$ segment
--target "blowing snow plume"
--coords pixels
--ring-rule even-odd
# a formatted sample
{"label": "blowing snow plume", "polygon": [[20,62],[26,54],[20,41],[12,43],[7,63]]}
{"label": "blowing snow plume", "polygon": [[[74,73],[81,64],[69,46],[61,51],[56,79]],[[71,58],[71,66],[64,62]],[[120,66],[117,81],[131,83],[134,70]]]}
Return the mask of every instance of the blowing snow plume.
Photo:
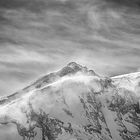
{"label": "blowing snow plume", "polygon": [[135,73],[113,77],[102,77],[97,74],[92,70],[88,70],[87,67],[84,67],[74,62],[72,62],[62,69],[56,72],[48,74],[22,90],[1,99],[0,104],[0,120],[1,128],[11,125],[12,129],[17,128],[17,133],[15,130],[13,136],[4,137],[5,133],[0,135],[3,139],[2,140],[62,140],[131,140],[136,140],[140,139],[140,106],[139,108],[140,96],[139,92],[140,90],[140,73]]}

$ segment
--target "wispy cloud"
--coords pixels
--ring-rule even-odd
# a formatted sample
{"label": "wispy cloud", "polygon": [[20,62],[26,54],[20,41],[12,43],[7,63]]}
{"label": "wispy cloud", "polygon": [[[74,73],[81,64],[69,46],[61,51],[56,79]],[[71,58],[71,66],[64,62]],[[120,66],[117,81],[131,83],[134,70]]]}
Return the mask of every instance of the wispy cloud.
{"label": "wispy cloud", "polygon": [[49,58],[51,57],[44,56],[39,53],[35,51],[31,50],[30,51],[23,48],[22,50],[20,47],[21,46],[16,46],[15,48],[15,45],[12,49],[12,52],[6,53],[8,52],[4,53],[1,53],[0,58],[0,62],[16,63],[30,63],[34,62],[32,63],[36,62],[39,63],[39,62],[41,63],[45,63],[53,61]]}
{"label": "wispy cloud", "polygon": [[140,49],[139,45],[140,29],[139,31],[140,23],[140,18],[135,1],[132,7],[124,0],[121,7],[117,1],[101,0],[28,0],[21,0],[19,3],[19,0],[1,0],[0,3],[0,84],[0,90],[7,94],[15,91],[26,85],[38,77],[51,71],[54,71],[61,68],[71,61],[75,61],[92,69],[103,75],[107,75],[111,76],[135,71],[139,68],[140,62]]}

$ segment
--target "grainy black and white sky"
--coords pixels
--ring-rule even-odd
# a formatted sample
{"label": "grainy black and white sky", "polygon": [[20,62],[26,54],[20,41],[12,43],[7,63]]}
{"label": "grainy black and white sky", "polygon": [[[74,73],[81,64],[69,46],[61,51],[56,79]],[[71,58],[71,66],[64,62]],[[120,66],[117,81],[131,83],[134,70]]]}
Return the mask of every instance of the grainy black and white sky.
{"label": "grainy black and white sky", "polygon": [[42,75],[43,75],[61,68],[71,61],[75,61],[80,64],[85,65],[91,69],[102,75],[110,76],[139,71],[140,65],[140,0],[0,0],[0,96],[10,94],[22,88]]}

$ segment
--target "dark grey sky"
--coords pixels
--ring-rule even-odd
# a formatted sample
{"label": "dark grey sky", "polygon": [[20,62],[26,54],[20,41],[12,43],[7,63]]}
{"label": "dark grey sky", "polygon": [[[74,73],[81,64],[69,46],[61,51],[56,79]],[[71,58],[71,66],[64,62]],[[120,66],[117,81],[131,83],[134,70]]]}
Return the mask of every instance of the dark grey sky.
{"label": "dark grey sky", "polygon": [[85,65],[91,69],[102,75],[109,76],[132,72],[139,71],[140,65],[140,12],[139,0],[0,0],[0,95],[10,94],[15,91],[22,88],[42,75],[46,74],[51,71],[54,71],[61,68],[71,61],[75,61],[80,64]]}

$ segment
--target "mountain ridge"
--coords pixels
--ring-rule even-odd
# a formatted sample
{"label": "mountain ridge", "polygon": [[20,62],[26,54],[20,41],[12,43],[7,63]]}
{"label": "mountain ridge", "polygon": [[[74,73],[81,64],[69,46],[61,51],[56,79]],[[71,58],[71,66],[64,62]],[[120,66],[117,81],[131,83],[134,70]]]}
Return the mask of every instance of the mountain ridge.
{"label": "mountain ridge", "polygon": [[[116,77],[102,77],[97,74],[93,71],[74,62],[70,62],[67,66],[60,70],[56,72],[50,74],[41,78],[35,82],[30,86],[20,91],[1,100],[0,111],[0,124],[3,125],[11,123],[16,125],[18,133],[24,140],[30,139],[35,140],[94,140],[138,140],[140,137],[140,95],[140,78],[139,73],[134,73]],[[38,136],[40,133],[41,131],[41,136]],[[40,137],[40,139],[36,138]]]}
{"label": "mountain ridge", "polygon": [[28,92],[27,91],[32,89],[32,87],[35,88],[42,88],[40,87],[44,84],[42,83],[48,84],[54,82],[60,78],[66,76],[74,74],[78,72],[81,72],[90,74],[97,75],[93,70],[88,70],[87,67],[84,67],[80,65],[75,62],[71,62],[66,65],[68,66],[66,66],[60,70],[56,72],[50,73],[40,78],[34,82],[29,86],[26,87],[22,89],[18,92],[16,92],[12,94],[7,96],[7,97],[5,96],[0,98],[0,104],[4,102],[5,102],[6,99],[11,98],[14,94],[15,96],[21,93],[18,93],[22,91]]}

